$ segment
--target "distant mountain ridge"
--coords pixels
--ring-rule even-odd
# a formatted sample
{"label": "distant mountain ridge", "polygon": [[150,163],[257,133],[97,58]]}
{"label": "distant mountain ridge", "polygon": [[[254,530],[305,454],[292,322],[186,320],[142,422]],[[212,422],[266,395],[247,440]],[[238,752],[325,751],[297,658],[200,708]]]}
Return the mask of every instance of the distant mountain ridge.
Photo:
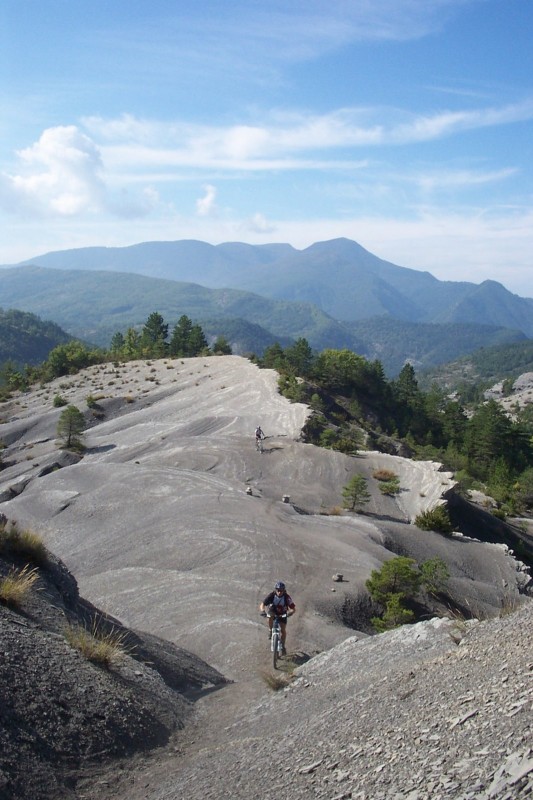
{"label": "distant mountain ridge", "polygon": [[263,353],[265,348],[277,341],[284,347],[299,337],[305,337],[315,350],[348,348],[372,360],[379,359],[388,375],[397,374],[408,359],[417,367],[429,366],[456,358],[482,346],[520,341],[526,338],[522,331],[466,323],[435,325],[407,322],[385,316],[350,323],[337,321],[312,304],[271,299],[248,292],[231,289],[211,289],[198,285],[126,273],[80,270],[63,270],[31,266],[0,269],[0,298],[5,305],[24,309],[47,319],[53,319],[72,335],[107,348],[114,333],[142,325],[153,311],[157,310],[172,327],[183,313],[200,323],[212,341],[219,335],[225,335],[236,353]]}
{"label": "distant mountain ridge", "polygon": [[300,251],[288,244],[251,245],[237,242],[215,245],[193,240],[169,242],[148,242],[120,248],[93,247],[53,252],[22,262],[54,269],[122,271],[183,282],[193,282],[211,288],[229,288],[242,290],[273,299],[313,304],[336,320],[350,322],[384,315],[410,322],[449,323],[474,323],[520,330],[528,337],[533,337],[533,299],[512,294],[500,283],[488,280],[480,283],[440,281],[428,272],[398,266],[377,257],[352,240],[342,238],[314,244]]}
{"label": "distant mountain ridge", "polygon": [[301,251],[288,244],[251,245],[233,241],[215,246],[201,241],[146,242],[126,247],[94,247],[51,252],[9,268],[0,268],[0,305],[36,313],[42,318],[53,320],[72,335],[107,348],[114,333],[142,325],[154,309],[172,326],[183,313],[202,324],[208,336],[226,335],[237,353],[261,352],[276,341],[284,346],[304,336],[315,350],[349,348],[368,358],[379,359],[388,375],[396,374],[408,360],[419,370],[454,360],[479,348],[518,342],[533,337],[533,299],[519,297],[494,280],[480,283],[441,281],[428,273],[398,266],[377,257],[352,240],[338,239],[316,243]]}

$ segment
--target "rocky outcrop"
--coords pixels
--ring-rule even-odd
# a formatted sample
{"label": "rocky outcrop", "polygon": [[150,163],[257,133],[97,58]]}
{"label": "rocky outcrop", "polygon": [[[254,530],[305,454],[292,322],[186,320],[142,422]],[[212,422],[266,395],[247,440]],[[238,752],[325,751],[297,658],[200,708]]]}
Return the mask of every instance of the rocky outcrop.
{"label": "rocky outcrop", "polygon": [[[15,800],[77,797],[76,785],[80,777],[109,766],[121,758],[165,744],[174,731],[182,727],[190,713],[195,691],[224,684],[223,676],[190,654],[158,638],[130,631],[79,597],[75,579],[58,559],[49,553],[46,561],[39,568],[39,579],[21,606],[14,608],[0,603],[0,795],[3,800]],[[121,637],[124,650],[109,669],[91,662],[66,641],[65,632],[68,625],[80,625],[90,630],[112,630]],[[0,558],[0,580],[12,569],[21,567],[26,560],[4,554]]]}

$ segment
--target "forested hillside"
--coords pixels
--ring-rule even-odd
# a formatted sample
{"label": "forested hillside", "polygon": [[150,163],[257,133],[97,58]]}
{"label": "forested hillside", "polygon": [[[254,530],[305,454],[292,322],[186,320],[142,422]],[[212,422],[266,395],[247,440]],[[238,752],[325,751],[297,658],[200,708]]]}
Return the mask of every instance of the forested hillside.
{"label": "forested hillside", "polygon": [[210,289],[199,285],[124,273],[27,267],[0,270],[0,294],[10,305],[54,321],[73,336],[106,348],[117,330],[123,334],[132,327],[139,331],[146,317],[156,308],[172,326],[184,314],[204,326],[208,334],[225,336],[235,353],[263,353],[265,348],[277,341],[284,346],[304,336],[316,351],[326,348],[348,348],[370,359],[378,358],[388,376],[396,376],[406,362],[413,363],[418,369],[458,358],[478,347],[522,340],[525,335],[522,331],[464,322],[451,324],[414,323],[387,315],[350,323],[337,321],[314,304],[271,299],[236,289]]}
{"label": "forested hillside", "polygon": [[452,390],[477,384],[482,388],[507,378],[515,378],[524,373],[533,371],[533,340],[529,340],[513,343],[508,343],[492,347],[482,347],[463,357],[422,372],[420,376],[420,385],[428,388],[432,383],[436,383],[443,388]]}
{"label": "forested hillside", "polygon": [[44,321],[35,314],[13,309],[7,310],[0,309],[0,364],[10,361],[19,367],[25,364],[36,365],[46,360],[51,350],[57,345],[68,341],[72,338],[54,322]]}

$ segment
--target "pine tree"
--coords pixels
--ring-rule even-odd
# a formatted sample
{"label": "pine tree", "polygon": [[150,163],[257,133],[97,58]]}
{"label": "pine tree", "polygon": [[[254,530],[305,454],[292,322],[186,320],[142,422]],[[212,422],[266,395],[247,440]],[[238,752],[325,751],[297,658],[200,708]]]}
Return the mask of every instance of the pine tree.
{"label": "pine tree", "polygon": [[80,436],[85,428],[85,419],[81,411],[75,405],[69,405],[61,412],[57,426],[57,434],[63,441],[64,447],[68,449],[80,449],[82,443],[81,442]]}

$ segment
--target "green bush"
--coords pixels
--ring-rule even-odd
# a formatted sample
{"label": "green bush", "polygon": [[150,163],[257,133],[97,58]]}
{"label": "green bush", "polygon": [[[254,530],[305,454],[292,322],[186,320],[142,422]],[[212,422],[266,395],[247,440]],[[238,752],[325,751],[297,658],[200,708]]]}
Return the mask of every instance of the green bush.
{"label": "green bush", "polygon": [[414,613],[403,606],[403,597],[401,593],[390,595],[387,601],[384,613],[382,617],[373,617],[371,621],[377,631],[382,632],[398,627],[404,624],[411,624],[414,620]]}
{"label": "green bush", "polygon": [[61,407],[66,406],[68,401],[63,397],[59,394],[56,394],[53,399],[53,406],[56,407]]}
{"label": "green bush", "polygon": [[399,483],[399,479],[392,480],[383,482],[379,482],[379,489],[381,493],[385,495],[392,496],[399,494],[401,490]]}
{"label": "green bush", "polygon": [[366,586],[373,600],[381,605],[384,609],[382,616],[372,618],[372,623],[377,631],[380,632],[415,621],[415,614],[405,604],[413,601],[422,587],[430,594],[436,594],[441,591],[449,577],[449,573],[446,564],[438,557],[423,562],[418,566],[415,560],[407,557],[399,556],[386,561],[380,570],[373,570],[370,577],[366,582]]}
{"label": "green bush", "polygon": [[373,600],[382,604],[386,604],[390,596],[397,595],[404,597],[412,597],[416,595],[420,587],[421,578],[415,560],[404,556],[399,556],[386,561],[380,570],[373,570],[370,577],[365,584]]}
{"label": "green bush", "polygon": [[415,525],[423,530],[434,531],[449,535],[453,529],[447,509],[443,505],[439,505],[418,515],[415,519]]}
{"label": "green bush", "polygon": [[420,564],[420,568],[421,584],[429,594],[435,595],[439,593],[444,587],[450,575],[446,564],[440,557],[435,557]]}

